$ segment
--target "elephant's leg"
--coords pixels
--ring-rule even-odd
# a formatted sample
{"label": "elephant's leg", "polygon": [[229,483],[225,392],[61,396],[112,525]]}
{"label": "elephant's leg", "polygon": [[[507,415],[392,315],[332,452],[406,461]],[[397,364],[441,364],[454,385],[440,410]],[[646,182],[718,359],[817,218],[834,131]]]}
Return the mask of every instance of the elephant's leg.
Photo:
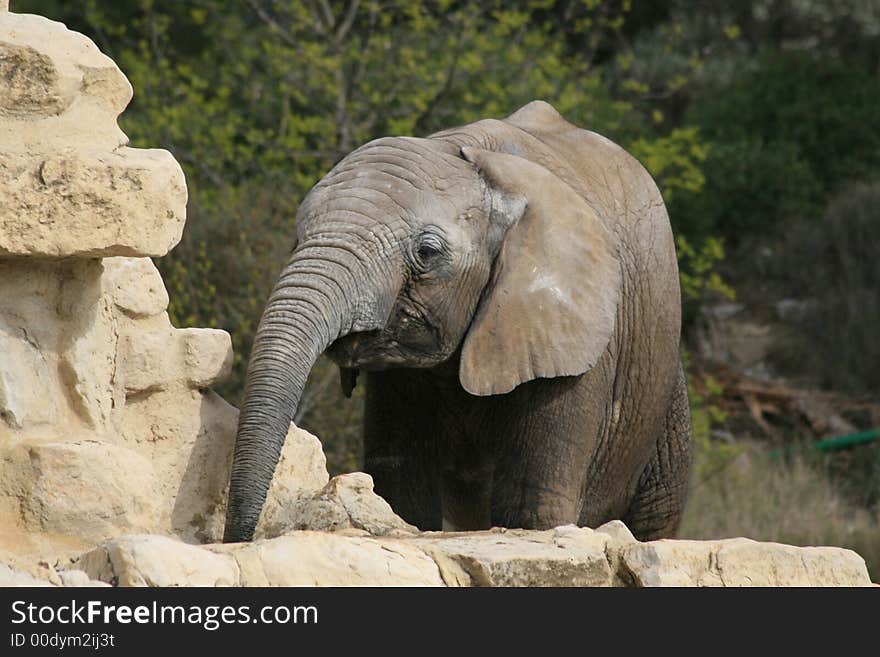
{"label": "elephant's leg", "polygon": [[431,394],[418,373],[404,370],[368,373],[366,385],[364,432],[364,470],[373,477],[376,493],[383,497],[403,519],[423,530],[441,530],[441,509],[439,479],[437,473],[436,398]]}
{"label": "elephant's leg", "polygon": [[680,369],[678,380],[671,404],[666,416],[664,429],[657,442],[655,453],[641,474],[635,498],[623,520],[638,540],[649,540],[672,537],[677,532],[682,516],[687,495],[688,483],[691,460],[691,421],[684,372]]}
{"label": "elephant's leg", "polygon": [[561,525],[577,523],[580,504],[580,496],[591,451],[582,436],[595,432],[594,422],[581,417],[581,409],[586,406],[579,397],[576,377],[561,377],[556,379],[543,379],[523,384],[505,397],[496,415],[493,431],[495,438],[495,464],[492,482],[491,519],[492,525],[515,528],[546,529]]}

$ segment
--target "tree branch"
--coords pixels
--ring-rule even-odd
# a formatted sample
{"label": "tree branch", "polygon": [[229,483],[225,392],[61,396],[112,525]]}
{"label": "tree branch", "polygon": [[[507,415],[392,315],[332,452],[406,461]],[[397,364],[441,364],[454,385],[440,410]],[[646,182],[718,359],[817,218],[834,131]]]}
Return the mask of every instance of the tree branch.
{"label": "tree branch", "polygon": [[338,28],[334,39],[337,44],[341,44],[344,40],[353,24],[357,14],[360,3],[360,0],[351,0],[345,18]]}
{"label": "tree branch", "polygon": [[352,149],[352,140],[350,118],[348,115],[348,98],[347,81],[345,77],[344,67],[344,63],[340,62],[339,66],[335,72],[336,83],[338,88],[337,95],[335,118],[337,123],[337,142],[338,148],[346,152]]}
{"label": "tree branch", "polygon": [[263,22],[279,35],[284,42],[293,47],[298,45],[296,39],[266,11],[262,7],[256,0],[243,0],[249,6]]}
{"label": "tree branch", "polygon": [[319,0],[319,4],[323,10],[326,22],[327,27],[331,30],[335,27],[336,22],[331,6],[327,0]]}
{"label": "tree branch", "polygon": [[177,148],[170,141],[167,145],[168,150],[174,153],[177,159],[198,169],[202,174],[206,178],[214,184],[218,188],[226,188],[229,182],[206,164],[203,160],[194,158],[181,148]]}

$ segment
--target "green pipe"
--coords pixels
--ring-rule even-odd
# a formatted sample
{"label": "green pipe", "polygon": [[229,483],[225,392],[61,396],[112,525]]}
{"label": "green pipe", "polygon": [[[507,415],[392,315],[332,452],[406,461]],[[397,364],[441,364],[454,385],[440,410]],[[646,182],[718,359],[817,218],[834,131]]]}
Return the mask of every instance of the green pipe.
{"label": "green pipe", "polygon": [[880,429],[874,429],[868,431],[852,434],[837,436],[819,440],[812,444],[813,447],[822,451],[827,451],[859,444],[869,443],[880,438]]}
{"label": "green pipe", "polygon": [[[812,448],[822,451],[830,451],[859,444],[865,444],[880,439],[880,429],[873,429],[867,431],[822,439],[814,442],[809,445]],[[775,449],[771,450],[767,453],[770,458],[777,458],[781,455],[791,453],[799,449],[802,446],[788,446],[781,449]]]}

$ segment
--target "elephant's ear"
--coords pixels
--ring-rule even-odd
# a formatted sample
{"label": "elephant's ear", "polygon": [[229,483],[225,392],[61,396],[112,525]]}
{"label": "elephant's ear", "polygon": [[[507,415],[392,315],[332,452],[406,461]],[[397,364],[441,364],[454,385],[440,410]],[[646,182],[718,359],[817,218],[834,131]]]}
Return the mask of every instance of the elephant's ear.
{"label": "elephant's ear", "polygon": [[521,218],[509,228],[499,251],[492,274],[463,343],[460,368],[460,384],[473,395],[502,394],[533,378],[583,374],[597,364],[614,332],[617,306],[621,295],[621,271],[612,234],[604,226],[594,210],[574,190],[546,168],[517,156],[464,146],[461,154],[476,166],[492,188],[508,195],[524,195],[527,204]]}

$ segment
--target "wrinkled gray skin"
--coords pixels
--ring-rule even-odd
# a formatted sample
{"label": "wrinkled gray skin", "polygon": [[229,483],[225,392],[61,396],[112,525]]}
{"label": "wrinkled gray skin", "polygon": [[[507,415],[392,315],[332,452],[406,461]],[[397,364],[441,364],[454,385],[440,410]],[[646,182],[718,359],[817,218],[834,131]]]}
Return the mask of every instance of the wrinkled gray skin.
{"label": "wrinkled gray skin", "polygon": [[684,503],[690,456],[690,418],[679,358],[680,296],[672,235],[660,194],[647,172],[623,150],[602,137],[569,124],[548,104],[534,101],[506,119],[482,121],[424,138],[382,138],[353,151],[310,191],[298,212],[296,247],[268,300],[251,353],[232,469],[225,542],[251,540],[289,426],[313,362],[325,350],[340,367],[344,389],[366,384],[365,470],[373,476],[377,490],[405,520],[425,530],[506,527],[545,528],[571,523],[592,526],[619,517],[643,540],[675,533]]}

